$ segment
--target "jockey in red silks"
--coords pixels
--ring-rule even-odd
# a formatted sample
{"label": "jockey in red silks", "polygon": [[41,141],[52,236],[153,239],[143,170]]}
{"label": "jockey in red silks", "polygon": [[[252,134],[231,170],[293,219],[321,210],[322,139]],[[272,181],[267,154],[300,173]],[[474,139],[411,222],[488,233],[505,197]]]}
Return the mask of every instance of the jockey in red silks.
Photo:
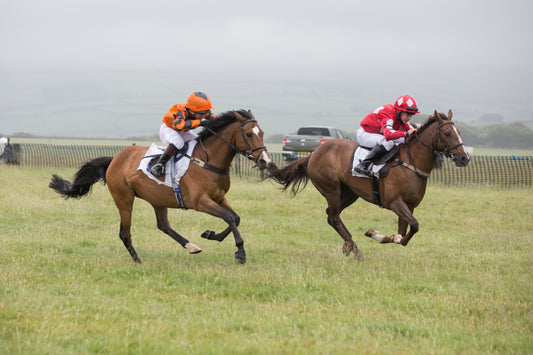
{"label": "jockey in red silks", "polygon": [[184,146],[185,142],[193,140],[198,136],[189,130],[191,130],[201,125],[202,119],[213,119],[217,117],[211,113],[212,106],[209,98],[204,92],[195,92],[190,95],[185,104],[177,104],[171,107],[165,115],[159,133],[161,141],[167,146],[165,151],[154,164],[150,169],[151,173],[157,177],[163,176],[166,163],[174,154]]}
{"label": "jockey in red silks", "polygon": [[366,116],[361,122],[360,127],[357,132],[357,140],[359,145],[370,150],[366,158],[359,163],[354,169],[358,173],[370,176],[371,172],[369,170],[372,161],[377,160],[396,145],[403,143],[408,136],[413,134],[417,130],[408,123],[415,113],[419,113],[416,102],[410,95],[403,95],[396,100],[394,105],[388,104],[379,107],[374,111]]}

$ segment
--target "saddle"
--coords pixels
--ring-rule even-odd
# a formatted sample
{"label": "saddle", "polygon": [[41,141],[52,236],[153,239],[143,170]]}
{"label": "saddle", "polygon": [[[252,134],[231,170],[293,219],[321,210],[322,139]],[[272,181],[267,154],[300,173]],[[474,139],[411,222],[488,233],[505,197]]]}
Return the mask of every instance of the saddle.
{"label": "saddle", "polygon": [[[383,178],[387,176],[389,171],[389,163],[393,161],[399,149],[398,146],[394,146],[392,149],[376,160],[372,162],[371,168],[376,178]],[[351,164],[353,176],[368,177],[368,176],[360,174],[354,171],[354,167],[358,165],[360,161],[366,158],[371,149],[367,147],[362,146],[358,146],[354,151]]]}
{"label": "saddle", "polygon": [[[186,155],[189,159],[191,157],[187,155],[187,154],[189,147],[189,141],[185,142],[183,147],[179,150],[176,153],[169,161],[175,164],[182,158]],[[160,156],[160,155],[155,154],[149,161],[147,170],[151,173],[151,169],[154,164],[159,160]]]}
{"label": "saddle", "polygon": [[[151,179],[155,181],[159,184],[165,184],[166,186],[173,187],[173,181],[179,181],[186,172],[191,161],[192,152],[197,142],[194,140],[186,143],[183,149],[180,149],[173,158],[168,161],[165,168],[166,173],[163,180],[152,175],[149,168],[153,163],[153,158],[158,159],[159,157],[164,151],[166,147],[159,146],[155,144],[151,145],[141,161],[137,169],[142,171],[144,173]],[[187,160],[182,158],[187,157]]]}
{"label": "saddle", "polygon": [[[398,146],[394,146],[392,149],[379,158],[372,162],[371,168],[374,174],[369,178],[371,182],[374,203],[380,207],[382,207],[379,184],[379,179],[387,176],[389,171],[390,164],[389,163],[394,160],[399,149]],[[353,176],[364,177],[368,178],[368,176],[360,174],[354,171],[354,167],[362,160],[366,158],[371,149],[363,146],[358,146],[354,151],[351,164]]]}

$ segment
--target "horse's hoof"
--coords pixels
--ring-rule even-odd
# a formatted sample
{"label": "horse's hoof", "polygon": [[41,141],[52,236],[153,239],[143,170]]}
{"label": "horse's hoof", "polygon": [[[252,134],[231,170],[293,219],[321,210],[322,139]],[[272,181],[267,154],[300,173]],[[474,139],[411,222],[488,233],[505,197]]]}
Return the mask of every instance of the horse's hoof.
{"label": "horse's hoof", "polygon": [[196,254],[201,252],[203,250],[194,244],[189,242],[185,246],[186,249],[188,250],[189,254]]}
{"label": "horse's hoof", "polygon": [[361,251],[354,251],[354,256],[357,261],[363,261],[364,259],[364,257]]}
{"label": "horse's hoof", "polygon": [[344,244],[342,248],[342,251],[345,256],[349,256],[353,249],[353,246],[347,245],[349,244]]}
{"label": "horse's hoof", "polygon": [[235,254],[235,258],[237,262],[244,265],[245,263],[246,265],[246,255],[241,255],[236,252]]}
{"label": "horse's hoof", "polygon": [[379,233],[380,232],[372,229],[369,229],[365,234],[365,236],[370,237],[371,237],[375,234],[377,233],[378,235]]}
{"label": "horse's hoof", "polygon": [[215,232],[214,231],[206,230],[206,231],[202,233],[201,237],[205,239],[212,240],[214,235],[215,235]]}

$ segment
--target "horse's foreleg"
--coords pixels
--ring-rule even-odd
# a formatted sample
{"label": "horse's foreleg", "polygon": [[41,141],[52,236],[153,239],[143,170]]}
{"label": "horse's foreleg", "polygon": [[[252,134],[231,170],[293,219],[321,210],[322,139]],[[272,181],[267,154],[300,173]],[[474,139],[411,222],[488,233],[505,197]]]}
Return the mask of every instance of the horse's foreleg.
{"label": "horse's foreleg", "polygon": [[240,221],[240,217],[232,211],[225,198],[220,205],[210,199],[201,202],[195,209],[199,211],[207,213],[211,215],[222,219],[228,224],[228,228],[218,235],[211,231],[206,231],[201,236],[207,239],[222,241],[231,232],[233,232],[237,248],[237,252],[235,254],[236,261],[242,264],[246,264],[246,254],[243,246],[244,242],[237,228],[237,226]]}
{"label": "horse's foreleg", "polygon": [[206,230],[206,231],[202,233],[201,237],[208,240],[214,240],[220,242],[221,242],[232,232],[232,228],[231,227],[227,227],[223,232],[217,234],[215,231],[210,230]]}
{"label": "horse's foreleg", "polygon": [[[399,218],[398,223],[398,231],[402,238],[398,241],[394,240],[394,242],[402,245],[406,246],[411,238],[418,232],[419,228],[418,221],[414,218],[413,214],[414,208],[409,208],[405,202],[401,200],[397,200],[399,201],[391,204],[391,209],[397,214]],[[409,230],[407,234],[407,225],[409,226]]]}
{"label": "horse's foreleg", "polygon": [[[207,230],[203,233],[202,233],[201,237],[205,239],[218,241],[221,242],[232,232],[232,230],[231,226],[230,226],[220,233],[217,234],[216,232],[209,230]],[[224,199],[223,203],[221,205],[225,210],[233,214],[233,215],[235,219],[235,223],[236,227],[238,227],[240,223],[240,218],[231,208],[227,202],[228,201]]]}
{"label": "horse's foreleg", "polygon": [[409,225],[407,221],[400,217],[398,219],[398,234],[402,236],[402,237],[406,235],[407,231],[407,229]]}
{"label": "horse's foreleg", "polygon": [[365,236],[369,237],[379,242],[380,243],[395,243],[399,244],[402,238],[402,235],[397,234],[397,235],[388,236],[382,235],[379,231],[371,229],[365,233]]}
{"label": "horse's foreleg", "polygon": [[158,207],[154,206],[154,210],[156,215],[158,229],[162,231],[168,235],[182,246],[188,250],[190,254],[196,254],[202,252],[201,248],[190,242],[175,231],[171,228],[168,219],[168,209],[165,207]]}

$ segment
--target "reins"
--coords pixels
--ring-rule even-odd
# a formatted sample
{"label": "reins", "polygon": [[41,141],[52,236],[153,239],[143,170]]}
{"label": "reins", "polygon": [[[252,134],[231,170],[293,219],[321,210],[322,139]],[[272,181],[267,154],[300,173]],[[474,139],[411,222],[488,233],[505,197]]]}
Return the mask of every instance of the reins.
{"label": "reins", "polygon": [[[405,145],[409,158],[409,163],[406,163],[399,159],[395,159],[399,166],[403,166],[413,171],[422,178],[427,179],[430,175],[430,173],[425,172],[417,168],[414,163],[410,150],[410,141],[407,141]],[[465,143],[460,143],[455,145],[451,147],[446,147],[444,144],[444,149],[440,152],[434,149],[423,141],[416,131],[413,136],[420,142],[422,146],[437,156],[440,153],[444,153],[448,157],[452,155],[450,151],[464,144]],[[440,124],[436,120],[436,130],[438,139],[441,146],[442,144],[442,136],[440,132],[440,128],[445,125],[450,124],[454,125],[454,122],[450,121],[446,121]]]}
{"label": "reins", "polygon": [[[236,146],[229,142],[215,131],[207,126],[203,127],[217,138],[221,140],[233,150],[237,153],[242,155],[258,164],[258,161],[261,156],[261,153],[255,159],[252,153],[258,150],[262,152],[268,149],[264,146],[257,147],[252,149],[246,138],[244,133],[243,126],[249,123],[258,122],[254,119],[248,119],[241,123],[239,128],[240,128],[241,135],[246,146],[247,147],[246,154],[240,151]],[[203,167],[209,170],[219,174],[227,175],[229,172],[229,170],[225,170],[219,169],[209,164],[209,159],[207,151],[201,139],[198,140],[202,149],[206,155],[206,161],[199,160],[204,163]],[[191,158],[191,160],[195,159],[198,158]],[[194,162],[198,164],[197,160]]]}

